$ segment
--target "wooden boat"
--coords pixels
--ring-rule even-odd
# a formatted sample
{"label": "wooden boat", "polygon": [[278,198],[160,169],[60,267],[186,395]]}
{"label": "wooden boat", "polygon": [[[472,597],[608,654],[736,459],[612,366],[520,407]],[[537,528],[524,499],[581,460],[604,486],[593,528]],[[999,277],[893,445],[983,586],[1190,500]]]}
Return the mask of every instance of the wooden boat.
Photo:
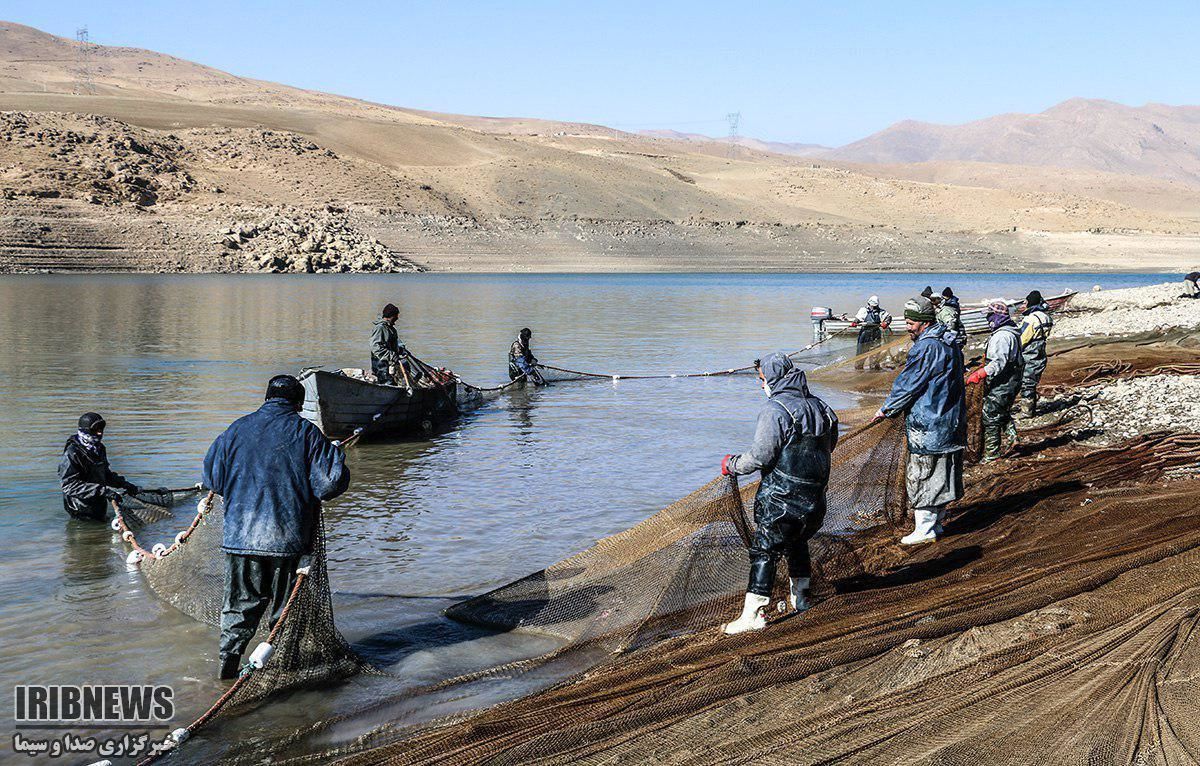
{"label": "wooden boat", "polygon": [[[850,319],[834,318],[818,318],[817,310],[814,306],[813,328],[816,341],[832,335],[841,335],[848,338],[856,337],[859,328],[851,327]],[[973,304],[962,307],[960,317],[968,334],[984,333],[989,331],[986,316],[986,304]],[[1077,291],[1068,291],[1045,300],[1051,312],[1060,310]],[[1015,315],[1024,309],[1024,300],[1005,300]],[[903,316],[898,312],[894,317],[892,332],[904,332]]]}
{"label": "wooden boat", "polygon": [[432,430],[438,422],[457,416],[456,396],[458,380],[449,374],[429,387],[416,386],[410,391],[403,387],[376,383],[348,373],[361,371],[332,371],[321,369],[306,369],[299,378],[305,390],[305,399],[300,415],[316,424],[328,438],[343,439],[350,436],[359,428],[364,428],[364,435],[398,435],[422,433]]}

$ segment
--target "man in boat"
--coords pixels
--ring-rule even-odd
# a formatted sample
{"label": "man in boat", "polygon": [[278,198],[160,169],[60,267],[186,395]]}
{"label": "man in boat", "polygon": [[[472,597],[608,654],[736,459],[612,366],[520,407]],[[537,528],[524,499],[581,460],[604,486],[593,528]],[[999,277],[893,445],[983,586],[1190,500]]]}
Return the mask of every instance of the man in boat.
{"label": "man in boat", "polygon": [[906,470],[906,489],[915,524],[913,532],[900,540],[901,544],[912,545],[936,541],[943,531],[945,505],[963,496],[963,451],[966,445],[965,407],[962,353],[945,340],[946,328],[937,323],[932,303],[923,297],[915,297],[906,302],[904,312],[907,331],[914,342],[903,370],[899,373],[885,402],[876,414],[876,419],[896,417],[904,413],[909,454]]}
{"label": "man in boat", "polygon": [[298,414],[305,397],[303,387],[293,375],[277,375],[269,381],[264,404],[255,412],[238,419],[211,444],[204,461],[203,485],[224,498],[223,548],[225,555],[225,588],[219,649],[221,679],[236,678],[243,653],[270,606],[270,627],[274,627],[295,585],[299,570],[308,566],[318,524],[321,502],[333,499],[347,489],[350,478],[342,450],[326,438],[316,426]]}
{"label": "man in boat", "polygon": [[1022,384],[1025,362],[1022,352],[1021,333],[1011,317],[1008,305],[1002,300],[990,303],[985,315],[992,331],[986,346],[985,363],[967,377],[968,385],[984,383],[983,418],[983,462],[990,462],[1000,458],[1002,438],[1006,435],[1015,442],[1016,431],[1012,416],[1013,407]]}
{"label": "man in boat", "polygon": [[1022,403],[1021,412],[1023,416],[1031,418],[1036,415],[1037,403],[1037,386],[1047,366],[1047,342],[1053,327],[1053,322],[1047,306],[1039,290],[1033,290],[1027,296],[1024,317],[1020,326],[1022,354],[1024,358],[1024,370],[1021,388]]}
{"label": "man in boat", "polygon": [[79,417],[76,433],[69,438],[65,444],[58,469],[65,511],[74,518],[99,521],[106,519],[110,501],[119,500],[122,496],[121,490],[132,495],[140,494],[141,488],[110,469],[105,446],[102,441],[106,425],[105,419],[97,413],[89,412]]}
{"label": "man in boat", "polygon": [[511,381],[523,377],[537,385],[545,385],[545,381],[537,368],[538,361],[531,351],[530,342],[533,332],[528,328],[521,329],[517,338],[510,347],[508,358],[508,373]]}
{"label": "man in boat", "polygon": [[404,385],[411,388],[412,384],[407,358],[408,354],[406,347],[400,342],[395,326],[399,313],[398,307],[389,302],[381,312],[380,318],[375,321],[371,341],[371,359],[372,371],[379,382],[391,385]]}
{"label": "man in boat", "polygon": [[1180,297],[1193,299],[1200,298],[1200,271],[1194,271],[1185,276],[1184,280],[1185,288],[1184,292]]}
{"label": "man in boat", "polygon": [[954,294],[951,288],[947,286],[942,291],[940,300],[934,302],[936,310],[936,319],[947,331],[945,338],[949,342],[961,349],[966,342],[966,331],[961,319],[961,308],[959,299]]}
{"label": "man in boat", "polygon": [[[849,326],[859,328],[857,342],[856,355],[861,356],[878,347],[882,344],[882,331],[888,330],[893,318],[890,314],[881,308],[878,297],[873,295],[868,298],[865,306],[861,307]],[[858,359],[855,364],[855,369],[864,369],[865,363],[869,362],[869,369],[879,369],[880,365],[878,355],[874,355],[867,359]]]}
{"label": "man in boat", "polygon": [[759,379],[768,399],[759,411],[753,447],[742,455],[726,455],[722,462],[723,475],[743,475],[761,471],[761,482],[754,501],[755,536],[751,546],[749,582],[741,616],[725,626],[724,633],[734,634],[765,627],[764,610],[770,601],[777,562],[782,555],[787,561],[789,577],[789,606],[799,612],[809,607],[808,592],[811,576],[811,562],[808,542],[820,528],[826,511],[826,487],[829,479],[831,454],[838,440],[838,418],[834,411],[808,389],[804,372],[795,368],[788,355],[777,351],[756,364]]}

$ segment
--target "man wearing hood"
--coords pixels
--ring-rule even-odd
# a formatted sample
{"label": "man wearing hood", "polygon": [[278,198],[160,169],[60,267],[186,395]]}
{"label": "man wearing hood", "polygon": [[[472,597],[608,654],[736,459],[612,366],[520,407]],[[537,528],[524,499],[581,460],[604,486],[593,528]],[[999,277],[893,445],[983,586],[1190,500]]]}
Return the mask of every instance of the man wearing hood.
{"label": "man wearing hood", "polygon": [[[889,313],[881,308],[878,296],[873,295],[868,298],[865,306],[861,307],[852,321],[850,326],[859,328],[857,342],[856,355],[860,356],[882,345],[882,330],[888,330],[893,319]],[[869,361],[869,369],[879,369],[879,361],[877,357],[872,357]],[[859,359],[855,364],[855,369],[863,369],[865,363],[869,360]]]}
{"label": "man wearing hood", "polygon": [[203,463],[203,485],[224,499],[223,548],[225,555],[225,596],[221,618],[220,679],[237,677],[241,658],[269,605],[271,628],[278,620],[307,557],[312,551],[322,501],[332,500],[347,489],[350,478],[342,450],[324,436],[316,426],[298,414],[305,398],[302,384],[292,375],[278,375],[269,380],[264,404],[255,412],[238,419],[211,444]]}
{"label": "man wearing hood", "polygon": [[104,418],[97,413],[87,412],[78,419],[78,431],[66,441],[58,469],[65,510],[74,518],[99,521],[106,520],[109,501],[121,498],[120,490],[135,495],[141,491],[139,487],[111,470],[102,440],[106,425]]}
{"label": "man wearing hood", "polygon": [[946,340],[946,328],[936,322],[933,305],[925,297],[915,297],[905,304],[904,315],[908,332],[913,341],[904,367],[895,380],[891,392],[876,415],[876,419],[904,414],[909,454],[905,477],[909,504],[913,510],[915,525],[913,532],[900,540],[901,544],[910,545],[936,541],[942,530],[945,506],[963,495],[963,451],[966,445],[965,407],[962,353]]}
{"label": "man wearing hood", "polygon": [[959,299],[954,294],[951,288],[947,286],[942,291],[940,301],[936,303],[936,315],[937,322],[947,329],[945,339],[960,349],[965,345],[966,337],[965,328],[961,320],[961,308]]}
{"label": "man wearing hood", "polygon": [[1200,297],[1200,271],[1193,271],[1186,275],[1184,279],[1185,291],[1179,296],[1182,298],[1195,299]]}
{"label": "man wearing hood", "polygon": [[1026,417],[1035,417],[1037,407],[1037,387],[1047,365],[1047,342],[1053,327],[1053,321],[1049,313],[1049,309],[1039,290],[1033,290],[1027,295],[1024,316],[1020,329],[1020,337],[1024,365],[1023,380],[1021,384],[1022,406],[1022,414]]}
{"label": "man wearing hood", "polygon": [[508,358],[508,371],[510,379],[514,381],[523,377],[537,385],[545,385],[545,381],[537,369],[538,360],[534,356],[530,347],[532,332],[529,328],[523,328],[514,342],[510,347]]}
{"label": "man wearing hood", "polygon": [[809,392],[804,372],[795,368],[789,356],[777,351],[755,365],[768,400],[759,411],[753,447],[742,455],[726,455],[722,462],[722,475],[743,475],[761,471],[761,482],[754,501],[755,535],[750,550],[750,575],[742,616],[725,626],[724,632],[730,635],[765,627],[764,610],[770,601],[778,558],[786,557],[790,581],[789,604],[793,610],[802,611],[809,607],[807,592],[811,577],[811,561],[807,543],[821,527],[826,508],[826,488],[829,478],[831,453],[838,440],[838,415],[823,401]]}
{"label": "man wearing hood", "polygon": [[983,422],[983,462],[990,462],[1000,458],[1002,437],[1007,433],[1015,440],[1016,432],[1012,417],[1012,409],[1022,383],[1025,361],[1022,355],[1020,332],[1011,317],[1007,304],[1003,301],[993,301],[987,308],[986,318],[992,331],[986,346],[985,363],[967,378],[967,384],[985,383],[982,418]]}
{"label": "man wearing hood", "polygon": [[379,382],[392,385],[403,383],[407,386],[411,386],[406,358],[408,353],[405,347],[399,340],[395,325],[398,318],[399,310],[394,304],[388,303],[381,312],[380,318],[375,321],[371,341],[371,361],[372,371]]}

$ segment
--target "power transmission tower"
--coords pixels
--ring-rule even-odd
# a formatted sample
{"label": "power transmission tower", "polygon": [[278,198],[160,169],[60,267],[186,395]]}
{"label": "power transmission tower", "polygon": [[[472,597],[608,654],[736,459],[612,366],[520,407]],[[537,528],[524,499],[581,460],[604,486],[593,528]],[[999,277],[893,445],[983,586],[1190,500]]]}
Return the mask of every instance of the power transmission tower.
{"label": "power transmission tower", "polygon": [[740,111],[726,114],[726,119],[728,123],[728,136],[727,140],[729,145],[728,152],[729,156],[733,157],[736,151],[740,119]]}
{"label": "power transmission tower", "polygon": [[85,26],[77,29],[76,34],[76,56],[75,79],[73,92],[78,95],[95,95],[95,90],[92,72],[92,57],[93,47],[90,42],[88,28]]}

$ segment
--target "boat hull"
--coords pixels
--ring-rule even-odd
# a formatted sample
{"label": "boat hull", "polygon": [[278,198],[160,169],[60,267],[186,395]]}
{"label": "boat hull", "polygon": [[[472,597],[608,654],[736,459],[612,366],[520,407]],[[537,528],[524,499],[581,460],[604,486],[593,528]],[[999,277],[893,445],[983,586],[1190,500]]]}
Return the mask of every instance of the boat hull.
{"label": "boat hull", "polygon": [[404,388],[368,382],[341,373],[322,370],[307,370],[300,379],[306,393],[301,415],[315,424],[330,438],[346,438],[360,428],[364,429],[364,436],[413,434],[427,432],[439,422],[456,416],[456,382],[452,381],[435,388],[414,388],[411,393]]}

